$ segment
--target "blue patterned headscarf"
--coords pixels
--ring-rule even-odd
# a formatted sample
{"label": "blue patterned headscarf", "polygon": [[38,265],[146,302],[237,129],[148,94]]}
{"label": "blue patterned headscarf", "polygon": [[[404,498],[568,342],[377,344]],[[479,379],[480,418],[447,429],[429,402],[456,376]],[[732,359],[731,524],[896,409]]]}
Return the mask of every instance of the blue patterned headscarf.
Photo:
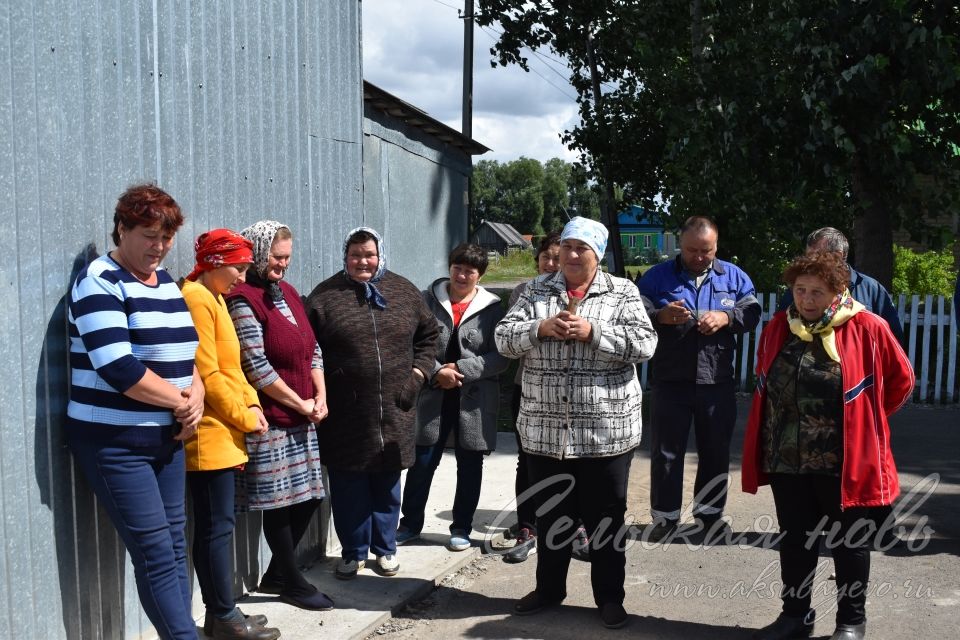
{"label": "blue patterned headscarf", "polygon": [[[347,234],[343,244],[344,275],[351,280],[364,286],[366,299],[382,310],[386,307],[386,300],[374,284],[381,280],[386,270],[386,255],[384,243],[380,234],[375,230],[369,227],[359,227],[352,230]],[[378,267],[373,277],[367,281],[357,280],[349,276],[346,263],[351,236],[362,231],[366,232],[373,236],[378,252]]]}
{"label": "blue patterned headscarf", "polygon": [[561,242],[568,239],[572,239],[579,240],[588,244],[595,253],[598,261],[603,259],[605,253],[608,237],[608,230],[603,224],[597,221],[578,216],[571,219],[564,227],[561,236]]}

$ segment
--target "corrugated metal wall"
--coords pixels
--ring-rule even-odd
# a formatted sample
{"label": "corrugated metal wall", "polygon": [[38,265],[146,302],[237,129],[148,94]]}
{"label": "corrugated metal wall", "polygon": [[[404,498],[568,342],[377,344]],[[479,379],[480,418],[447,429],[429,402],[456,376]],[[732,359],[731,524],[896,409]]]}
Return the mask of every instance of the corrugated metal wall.
{"label": "corrugated metal wall", "polygon": [[[113,530],[72,468],[60,434],[66,403],[67,381],[64,300],[74,273],[92,256],[110,250],[109,236],[115,199],[128,184],[153,179],[178,199],[188,219],[166,264],[175,276],[186,274],[192,262],[192,239],[198,233],[217,226],[241,227],[265,216],[288,222],[297,238],[289,280],[304,292],[340,267],[340,237],[362,219],[362,129],[359,1],[355,0],[14,0],[0,3],[0,361],[7,372],[0,388],[0,512],[3,546],[0,556],[0,638],[114,638],[152,635],[138,604],[132,572]],[[252,581],[262,559],[256,521],[245,521],[240,528],[254,535],[238,538],[242,572]]]}
{"label": "corrugated metal wall", "polygon": [[448,275],[447,256],[453,247],[467,239],[466,189],[471,170],[471,158],[466,153],[368,106],[364,111],[364,205],[367,224],[383,232],[389,269],[406,277],[420,288],[426,288],[434,279]]}

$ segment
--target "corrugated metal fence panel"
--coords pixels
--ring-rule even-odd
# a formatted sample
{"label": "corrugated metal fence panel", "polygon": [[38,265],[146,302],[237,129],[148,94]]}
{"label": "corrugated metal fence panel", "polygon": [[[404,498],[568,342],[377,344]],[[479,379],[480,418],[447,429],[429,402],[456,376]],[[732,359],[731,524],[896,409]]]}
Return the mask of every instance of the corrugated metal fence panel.
{"label": "corrugated metal fence panel", "polygon": [[[306,292],[339,260],[341,234],[362,220],[362,133],[359,1],[237,1],[19,0],[0,4],[0,297],[0,360],[8,370],[7,384],[0,386],[0,514],[4,544],[0,558],[0,637],[51,638],[109,638],[147,636],[153,633],[139,607],[132,572],[112,527],[77,474],[63,445],[62,426],[68,387],[64,297],[75,274],[89,259],[112,248],[109,238],[114,200],[127,185],[153,179],[177,197],[188,219],[166,264],[175,277],[187,273],[192,263],[192,237],[216,226],[241,227],[266,216],[289,223],[299,241],[289,280]],[[262,563],[258,521],[244,522],[237,545],[249,559],[241,570],[249,577]]]}
{"label": "corrugated metal fence panel", "polygon": [[465,196],[470,169],[470,158],[462,152],[431,137],[419,130],[367,107],[364,122],[364,201],[365,223],[383,232],[387,250],[388,268],[408,278],[419,287],[424,288],[435,279],[448,274],[446,258],[451,248],[467,239]]}

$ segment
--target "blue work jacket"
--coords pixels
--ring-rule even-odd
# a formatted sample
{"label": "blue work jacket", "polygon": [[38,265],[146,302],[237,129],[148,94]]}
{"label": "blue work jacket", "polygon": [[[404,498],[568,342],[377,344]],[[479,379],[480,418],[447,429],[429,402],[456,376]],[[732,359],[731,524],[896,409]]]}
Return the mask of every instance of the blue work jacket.
{"label": "blue work jacket", "polygon": [[[745,272],[733,264],[715,259],[704,281],[698,289],[694,278],[684,269],[679,256],[674,260],[653,266],[636,283],[658,334],[658,345],[652,361],[654,382],[690,382],[700,384],[714,384],[732,381],[734,377],[734,359],[738,335],[748,332],[757,326],[761,315],[761,307],[756,297],[753,283]],[[669,303],[681,299],[694,316],[682,325],[663,325],[656,320],[656,313]],[[727,314],[730,321],[727,326],[711,335],[701,334],[697,328],[700,315],[707,311],[721,311]]]}

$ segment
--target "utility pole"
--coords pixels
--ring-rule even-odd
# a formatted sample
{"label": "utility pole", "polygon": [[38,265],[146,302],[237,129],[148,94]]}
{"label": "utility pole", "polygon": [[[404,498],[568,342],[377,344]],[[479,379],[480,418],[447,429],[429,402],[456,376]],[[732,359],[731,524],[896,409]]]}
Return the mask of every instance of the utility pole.
{"label": "utility pole", "polygon": [[[601,201],[601,214],[608,228],[610,236],[609,240],[613,253],[613,263],[610,267],[610,271],[616,276],[625,276],[625,272],[618,218],[614,205],[614,197],[613,184],[610,178],[609,161],[605,156],[601,162],[601,175],[603,186]],[[599,77],[594,48],[593,25],[588,25],[586,52],[590,68],[595,111],[599,122],[603,123],[603,105]],[[605,136],[610,137],[610,131],[604,126],[603,132]]]}
{"label": "utility pole", "polygon": [[[463,83],[462,102],[462,134],[467,138],[472,138],[472,107],[473,85],[473,58],[474,0],[465,0],[465,4],[463,17],[464,23]],[[471,172],[466,181],[466,193],[464,198],[467,211],[467,236],[473,231],[473,216],[472,183],[472,161],[471,164]]]}
{"label": "utility pole", "polygon": [[465,0],[465,5],[463,17],[464,23],[463,83],[462,104],[462,133],[465,137],[472,138],[472,106],[473,84],[473,47],[474,15],[474,0]]}

